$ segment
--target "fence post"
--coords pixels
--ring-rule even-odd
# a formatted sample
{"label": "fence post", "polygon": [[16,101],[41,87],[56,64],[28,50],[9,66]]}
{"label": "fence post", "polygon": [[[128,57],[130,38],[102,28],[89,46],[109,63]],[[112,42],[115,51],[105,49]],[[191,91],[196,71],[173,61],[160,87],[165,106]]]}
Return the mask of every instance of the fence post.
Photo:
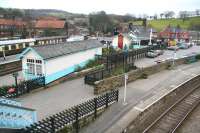
{"label": "fence post", "polygon": [[109,95],[110,94],[106,93],[106,108],[108,108],[108,103]]}
{"label": "fence post", "polygon": [[29,81],[25,81],[27,89],[27,92],[30,93],[30,90]]}
{"label": "fence post", "polygon": [[119,97],[119,90],[117,90],[116,93],[116,100],[118,103]]}
{"label": "fence post", "polygon": [[51,133],[55,133],[55,121],[54,117],[52,117],[50,118],[51,124]]}
{"label": "fence post", "polygon": [[104,71],[102,69],[102,80],[104,77]]}
{"label": "fence post", "polygon": [[97,98],[94,98],[94,107],[95,111],[94,109],[94,116],[96,120],[97,117]]}
{"label": "fence post", "polygon": [[76,118],[75,127],[76,133],[79,133],[79,119],[78,121],[79,115],[78,116],[79,112],[79,109],[77,105],[76,109],[76,113],[75,111],[76,115],[76,116],[75,120]]}

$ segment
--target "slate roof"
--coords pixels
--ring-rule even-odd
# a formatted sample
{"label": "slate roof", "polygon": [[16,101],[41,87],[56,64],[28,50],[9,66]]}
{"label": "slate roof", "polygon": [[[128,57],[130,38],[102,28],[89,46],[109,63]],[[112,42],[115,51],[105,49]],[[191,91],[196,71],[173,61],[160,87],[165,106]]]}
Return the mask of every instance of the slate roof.
{"label": "slate roof", "polygon": [[33,49],[41,56],[44,60],[57,57],[78,52],[94,48],[100,47],[104,46],[97,40],[83,40],[85,41],[68,42],[67,42],[63,44],[47,45],[40,46],[36,46],[30,47]]}

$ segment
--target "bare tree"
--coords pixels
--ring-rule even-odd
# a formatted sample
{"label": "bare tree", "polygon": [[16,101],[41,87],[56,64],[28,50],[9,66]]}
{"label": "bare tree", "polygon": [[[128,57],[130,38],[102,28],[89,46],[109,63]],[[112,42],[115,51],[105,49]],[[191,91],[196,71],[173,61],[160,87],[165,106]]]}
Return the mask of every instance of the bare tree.
{"label": "bare tree", "polygon": [[188,16],[189,18],[189,15],[187,11],[181,11],[179,12],[179,16],[184,22],[187,18]]}
{"label": "bare tree", "polygon": [[164,15],[164,13],[162,13],[160,14],[161,20]]}
{"label": "bare tree", "polygon": [[196,11],[196,16],[199,16],[200,14],[200,9],[196,9],[195,13]]}

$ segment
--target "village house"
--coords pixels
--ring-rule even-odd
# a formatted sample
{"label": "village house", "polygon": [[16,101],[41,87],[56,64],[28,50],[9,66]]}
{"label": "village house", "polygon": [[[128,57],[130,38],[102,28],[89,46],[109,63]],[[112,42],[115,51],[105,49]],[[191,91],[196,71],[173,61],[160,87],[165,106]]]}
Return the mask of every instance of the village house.
{"label": "village house", "polygon": [[35,36],[53,36],[64,35],[68,35],[68,27],[66,21],[64,20],[53,17],[43,17],[45,18],[40,18],[35,21],[35,25],[34,28],[35,32]]}
{"label": "village house", "polygon": [[45,78],[45,83],[47,84],[60,78],[75,71],[78,67],[82,67],[86,65],[88,61],[95,58],[95,55],[101,55],[102,53],[102,44],[97,40],[83,40],[85,41],[67,42],[63,44],[47,45],[30,47],[23,51],[20,57],[22,60],[22,68],[23,74],[25,79],[31,79],[35,78],[39,76],[44,76]]}
{"label": "village house", "polygon": [[11,19],[0,18],[0,38],[7,37],[12,37],[16,36],[15,37],[17,36],[21,38],[26,27],[26,23],[25,22],[21,20]]}

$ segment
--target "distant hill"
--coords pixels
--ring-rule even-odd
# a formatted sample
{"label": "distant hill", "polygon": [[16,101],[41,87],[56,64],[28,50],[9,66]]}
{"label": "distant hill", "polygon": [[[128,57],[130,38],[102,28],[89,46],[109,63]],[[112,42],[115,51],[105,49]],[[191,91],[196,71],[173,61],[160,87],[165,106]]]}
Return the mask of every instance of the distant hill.
{"label": "distant hill", "polygon": [[87,15],[81,14],[71,13],[66,11],[53,9],[23,9],[7,8],[1,8],[0,6],[0,15],[4,15],[9,18],[10,17],[14,16],[22,18],[35,18],[47,16],[52,16],[60,18],[65,18],[69,19],[70,17],[70,19],[75,17],[75,18],[79,17],[78,18],[82,17],[81,18],[87,17]]}
{"label": "distant hill", "polygon": [[[171,26],[175,26],[179,25],[182,28],[188,30],[196,30],[200,31],[200,17],[189,17],[191,18],[186,18],[185,20],[177,18],[178,19],[164,19],[152,20],[148,20],[147,25],[148,23],[148,27],[150,27],[154,28],[158,31],[159,31],[163,30],[166,26],[171,25]],[[142,25],[142,21],[130,21],[134,24]]]}
{"label": "distant hill", "polygon": [[32,16],[33,17],[38,18],[36,17],[47,16],[53,16],[61,18],[66,18],[81,17],[86,17],[86,15],[82,14],[78,14],[72,13],[65,11],[53,9],[36,9],[38,10],[34,9],[24,9],[25,13],[26,13]]}

